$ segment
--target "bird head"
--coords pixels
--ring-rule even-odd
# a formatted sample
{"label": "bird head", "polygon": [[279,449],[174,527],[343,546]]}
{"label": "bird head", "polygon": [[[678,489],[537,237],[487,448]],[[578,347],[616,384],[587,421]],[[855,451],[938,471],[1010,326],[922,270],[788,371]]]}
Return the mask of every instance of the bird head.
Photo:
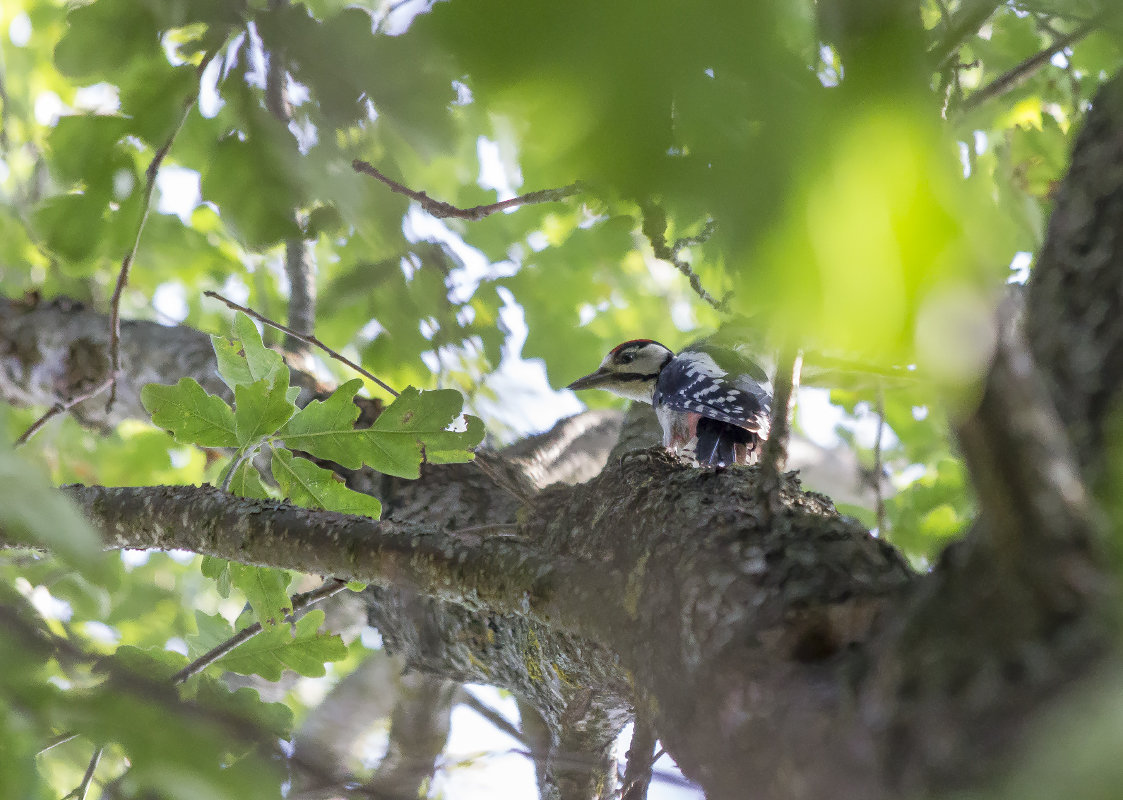
{"label": "bird head", "polygon": [[656,341],[645,339],[638,339],[625,342],[612,349],[604,359],[597,370],[569,384],[566,388],[576,390],[597,388],[633,400],[651,403],[656,381],[661,370],[673,357],[673,351]]}

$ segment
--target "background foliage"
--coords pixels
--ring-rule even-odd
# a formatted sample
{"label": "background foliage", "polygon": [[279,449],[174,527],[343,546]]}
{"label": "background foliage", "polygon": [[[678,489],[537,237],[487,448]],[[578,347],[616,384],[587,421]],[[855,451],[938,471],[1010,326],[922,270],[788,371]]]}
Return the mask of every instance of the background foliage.
{"label": "background foliage", "polygon": [[[947,417],[969,400],[987,353],[990,311],[1006,282],[1025,280],[1078,119],[1098,85],[1123,64],[1120,22],[1109,2],[926,0],[917,9],[895,3],[596,2],[306,3],[110,0],[79,4],[17,0],[0,8],[0,293],[69,296],[106,308],[123,260],[140,237],[121,313],[227,334],[228,311],[201,293],[216,288],[277,319],[289,301],[284,244],[302,240],[314,264],[318,298],[316,333],[395,387],[458,389],[497,442],[508,441],[576,405],[549,392],[588,370],[618,340],[651,335],[677,347],[728,322],[766,354],[779,342],[795,342],[807,353],[807,383],[829,389],[842,440],[873,470],[872,410],[885,412],[879,459],[897,490],[884,509],[852,509],[922,564],[971,516],[964,472],[947,439]],[[282,778],[265,745],[249,755],[228,721],[203,711],[171,729],[137,724],[136,681],[113,681],[116,669],[156,681],[229,632],[244,603],[283,610],[292,575],[230,577],[224,565],[199,566],[172,555],[97,558],[92,536],[44,487],[68,480],[109,485],[218,481],[229,463],[193,446],[266,447],[318,411],[293,412],[285,378],[245,374],[236,410],[193,396],[234,428],[210,435],[168,415],[172,389],[148,388],[158,430],[138,420],[103,436],[57,420],[19,453],[0,456],[2,526],[51,547],[54,557],[6,556],[0,562],[4,599],[75,649],[73,662],[42,661],[33,647],[0,647],[0,737],[14,756],[0,759],[0,783],[21,797],[60,796],[79,782],[90,752],[82,738],[32,758],[53,735],[72,730],[110,746],[100,776],[128,771],[125,793],[149,786],[169,796],[275,796]],[[235,656],[188,682],[176,703],[240,709],[283,737],[303,702],[291,691],[286,710],[228,690],[215,678],[225,669],[276,678],[280,663],[305,675],[344,674],[363,649],[317,633],[309,615],[280,649],[305,647],[300,658]],[[581,180],[580,196],[472,221],[437,220],[350,165],[366,160],[397,181],[462,207]],[[308,504],[377,514],[377,502],[356,499],[280,447],[272,469],[284,495]],[[372,463],[390,474],[416,474],[412,441],[374,461],[347,442],[324,456]],[[678,253],[730,313],[717,313],[652,246],[700,237]],[[413,392],[434,437],[459,413],[459,401]],[[12,409],[3,418],[11,442],[40,412]],[[245,430],[245,424],[273,403],[270,430]],[[327,361],[316,368],[334,384],[355,378]],[[242,492],[266,492],[244,468]],[[237,348],[258,335],[240,322]]]}

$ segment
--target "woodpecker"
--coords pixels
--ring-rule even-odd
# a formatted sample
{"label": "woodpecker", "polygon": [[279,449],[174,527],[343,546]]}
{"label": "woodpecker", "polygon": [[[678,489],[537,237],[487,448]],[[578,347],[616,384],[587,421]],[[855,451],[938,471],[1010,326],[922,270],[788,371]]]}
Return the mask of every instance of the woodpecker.
{"label": "woodpecker", "polygon": [[688,347],[676,355],[661,343],[647,338],[625,341],[611,350],[596,371],[573,382],[567,388],[575,390],[598,388],[626,398],[652,404],[663,431],[663,445],[671,450],[691,452],[700,465],[715,467],[748,462],[768,435],[771,392],[769,380],[763,369],[736,350],[702,341]]}

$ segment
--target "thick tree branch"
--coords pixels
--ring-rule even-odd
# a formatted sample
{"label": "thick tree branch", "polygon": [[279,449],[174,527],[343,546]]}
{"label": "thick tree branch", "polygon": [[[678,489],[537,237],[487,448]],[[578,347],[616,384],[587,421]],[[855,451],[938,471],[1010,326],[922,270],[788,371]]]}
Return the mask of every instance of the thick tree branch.
{"label": "thick tree branch", "polygon": [[431,674],[409,672],[401,676],[395,706],[392,713],[387,752],[369,785],[375,792],[387,797],[411,798],[424,796],[422,792],[438,769],[440,756],[447,742],[454,698],[458,687],[456,683]]}
{"label": "thick tree branch", "polygon": [[120,488],[72,486],[64,490],[103,533],[109,547],[128,549],[183,549],[257,565],[296,568],[311,573],[386,585],[406,586],[425,594],[468,606],[547,617],[556,612],[567,615],[567,604],[555,581],[568,578],[575,565],[564,561],[552,563],[528,544],[505,538],[468,544],[456,536],[434,528],[306,509],[287,504],[236,497],[209,486],[124,487]]}
{"label": "thick tree branch", "polygon": [[655,731],[645,713],[637,712],[631,741],[627,755],[627,760],[620,800],[646,800],[648,787],[652,776],[652,768],[656,759],[656,749],[657,740]]}
{"label": "thick tree branch", "polygon": [[1123,381],[1123,281],[1123,80],[1116,78],[1101,91],[1075,145],[1071,169],[1061,186],[1045,244],[1029,285],[1024,326],[1013,300],[1001,314],[995,353],[976,409],[959,423],[959,435],[979,498],[981,516],[963,541],[948,549],[913,601],[893,623],[879,653],[864,700],[877,725],[888,731],[884,756],[902,793],[968,785],[985,775],[1023,731],[1026,722],[1063,689],[1077,685],[1117,642],[1119,585],[1103,520],[1086,487],[1114,493],[1118,488],[1103,483]]}
{"label": "thick tree branch", "polygon": [[1117,423],[1123,377],[1123,282],[1118,278],[1123,265],[1123,77],[1116,77],[1099,92],[1076,140],[1070,169],[1058,190],[1044,245],[1027,286],[1025,332],[1035,359],[1040,366],[1053,403],[1070,436],[1077,459],[1092,486],[1097,486],[1107,452],[1106,435]]}

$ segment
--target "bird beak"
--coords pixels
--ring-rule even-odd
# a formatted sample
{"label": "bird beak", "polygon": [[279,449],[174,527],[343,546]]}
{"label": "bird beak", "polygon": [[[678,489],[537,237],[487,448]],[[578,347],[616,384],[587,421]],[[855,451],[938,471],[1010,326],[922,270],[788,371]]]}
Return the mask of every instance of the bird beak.
{"label": "bird beak", "polygon": [[608,381],[612,374],[602,368],[576,380],[565,388],[572,390],[580,390],[584,389],[597,388],[602,384]]}

